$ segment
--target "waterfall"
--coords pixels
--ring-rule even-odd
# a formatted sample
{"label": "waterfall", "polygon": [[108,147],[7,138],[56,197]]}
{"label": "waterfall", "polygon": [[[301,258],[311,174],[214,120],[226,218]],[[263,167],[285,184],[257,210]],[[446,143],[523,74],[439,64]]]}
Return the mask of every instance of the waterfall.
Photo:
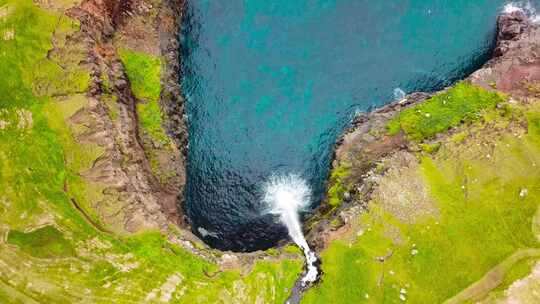
{"label": "waterfall", "polygon": [[286,227],[291,238],[302,250],[306,258],[307,272],[302,279],[302,283],[304,286],[315,281],[318,275],[318,270],[316,266],[317,258],[314,253],[310,248],[303,234],[299,216],[299,212],[308,206],[311,198],[311,189],[304,180],[297,175],[291,174],[282,176],[272,176],[266,183],[264,187],[264,201],[267,205],[269,213],[279,215],[281,221]]}

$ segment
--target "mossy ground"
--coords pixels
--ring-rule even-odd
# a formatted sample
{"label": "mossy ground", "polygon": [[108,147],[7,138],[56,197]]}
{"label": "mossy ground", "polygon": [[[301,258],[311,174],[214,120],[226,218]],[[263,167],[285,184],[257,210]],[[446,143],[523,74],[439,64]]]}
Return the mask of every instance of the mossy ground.
{"label": "mossy ground", "polygon": [[330,183],[331,185],[328,190],[328,204],[333,208],[340,206],[344,198],[344,194],[348,191],[349,186],[345,179],[349,176],[349,168],[346,164],[342,164],[332,171],[330,178]]}
{"label": "mossy ground", "polygon": [[137,51],[130,50],[120,47],[118,53],[125,67],[134,94],[139,101],[136,105],[140,129],[142,135],[144,150],[150,162],[152,170],[161,182],[165,183],[175,173],[165,168],[167,166],[160,163],[160,155],[173,152],[173,144],[166,132],[163,126],[163,115],[159,103],[161,88],[161,59],[153,55]]}
{"label": "mossy ground", "polygon": [[160,95],[161,87],[160,82],[161,78],[161,62],[160,58],[144,53],[121,49],[119,53],[129,78],[133,92],[142,102],[137,105],[137,109],[141,126],[154,140],[168,143],[169,139],[162,127],[162,114],[158,103]]}
{"label": "mossy ground", "polygon": [[[81,144],[74,139],[85,127],[69,123],[69,117],[87,104],[88,71],[78,65],[82,55],[77,45],[66,45],[66,35],[78,31],[78,24],[63,15],[39,9],[31,0],[0,0],[0,133],[0,303],[131,303],[169,301],[179,303],[283,303],[301,268],[301,260],[275,259],[260,260],[248,274],[233,270],[217,273],[218,266],[170,243],[157,231],[122,237],[98,231],[72,204],[75,199],[92,221],[99,223],[91,208],[101,197],[100,185],[87,182],[80,175],[102,151],[99,147]],[[521,249],[539,247],[537,221],[533,221],[540,199],[540,110],[532,106],[509,110],[510,116],[490,110],[503,99],[500,95],[483,91],[466,84],[461,84],[421,106],[406,111],[388,127],[392,134],[401,130],[419,142],[466,121],[472,125],[438,144],[427,143],[413,171],[429,190],[431,202],[438,211],[405,223],[386,208],[384,200],[373,200],[370,212],[362,215],[358,232],[352,242],[335,241],[322,253],[324,275],[322,283],[307,294],[304,303],[401,303],[400,295],[411,303],[438,303],[458,294],[510,255]],[[134,53],[122,56],[136,95],[145,102],[139,110],[141,124],[148,134],[158,140],[162,139],[161,116],[157,102],[159,95],[159,59]],[[507,275],[499,288],[505,288],[513,280],[528,274],[532,259],[520,261]],[[343,196],[345,170],[334,174],[337,186],[333,192],[337,198]],[[404,192],[408,189],[407,180],[402,178]],[[62,6],[74,1],[58,1]],[[298,252],[293,246],[284,251]],[[47,55],[55,47],[60,49]],[[490,296],[497,297],[497,289]]]}
{"label": "mossy ground", "polygon": [[[459,293],[473,283],[479,280],[490,270],[519,249],[540,248],[538,232],[533,229],[533,219],[538,209],[540,200],[540,128],[538,106],[509,106],[496,110],[493,105],[504,101],[495,93],[486,93],[461,83],[457,87],[459,93],[451,98],[454,103],[461,104],[471,100],[469,94],[462,91],[472,89],[476,98],[491,97],[480,104],[489,106],[480,112],[467,110],[467,114],[446,113],[449,117],[417,115],[417,111],[437,113],[441,98],[448,98],[454,89],[422,105],[404,111],[394,123],[400,121],[400,125],[412,139],[422,140],[446,130],[451,126],[457,128],[453,135],[440,139],[436,149],[429,149],[417,155],[418,164],[396,175],[384,176],[380,184],[389,179],[398,184],[404,197],[376,195],[370,205],[370,211],[361,216],[357,229],[351,232],[353,242],[335,241],[322,253],[324,277],[320,285],[309,291],[303,303],[401,303],[405,300],[410,303],[441,303]],[[425,204],[415,204],[435,207],[438,212],[428,212],[423,216],[417,216],[413,222],[401,220],[409,217],[392,212],[388,205],[407,197],[407,191],[417,191],[417,187],[410,187],[411,172],[426,185],[429,195]],[[500,288],[508,286],[513,279],[523,276],[530,268],[530,259],[519,262],[504,278]],[[475,115],[474,122],[464,119],[466,115]],[[469,125],[459,125],[459,121],[467,121]],[[403,121],[416,121],[409,125]]]}
{"label": "mossy ground", "polygon": [[502,93],[490,92],[484,89],[465,82],[460,82],[445,92],[440,93],[420,104],[412,107],[403,111],[394,119],[388,125],[388,131],[392,136],[403,130],[410,138],[420,141],[432,137],[438,133],[445,131],[464,122],[469,122],[477,120],[480,116],[482,110],[492,108],[505,99]]}
{"label": "mossy ground", "polygon": [[[301,259],[274,259],[257,262],[251,272],[242,275],[238,269],[221,272],[212,277],[206,275],[218,272],[218,266],[168,242],[160,233],[151,231],[131,236],[117,236],[99,231],[87,220],[99,221],[92,211],[95,203],[102,199],[101,186],[84,180],[80,175],[102,152],[99,147],[80,143],[74,139],[85,130],[83,125],[72,124],[69,117],[87,105],[88,99],[83,93],[88,88],[89,74],[79,63],[85,53],[77,51],[79,46],[66,44],[66,35],[78,32],[78,24],[64,15],[39,8],[30,0],[0,0],[0,10],[8,13],[0,15],[0,104],[0,303],[131,303],[168,301],[175,303],[279,303],[284,301],[301,268]],[[73,205],[73,201],[77,202],[89,217],[85,217]]]}
{"label": "mossy ground", "polygon": [[7,243],[17,246],[24,252],[34,257],[49,258],[71,256],[74,254],[74,249],[71,243],[65,239],[62,233],[52,226],[46,226],[29,232],[23,232],[15,230],[9,231],[7,238]]}

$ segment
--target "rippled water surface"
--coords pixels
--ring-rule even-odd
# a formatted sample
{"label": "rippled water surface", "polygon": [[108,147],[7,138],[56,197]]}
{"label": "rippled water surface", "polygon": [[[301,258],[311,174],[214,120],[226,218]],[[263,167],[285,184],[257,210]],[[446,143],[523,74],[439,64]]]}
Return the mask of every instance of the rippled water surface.
{"label": "rippled water surface", "polygon": [[184,78],[182,83],[186,97],[190,136],[186,209],[195,232],[211,245],[222,249],[247,250],[267,248],[286,237],[286,231],[275,216],[265,214],[265,207],[262,202],[262,185],[273,174],[297,173],[306,179],[313,189],[312,206],[321,199],[325,180],[329,171],[331,148],[356,111],[363,111],[392,101],[394,88],[401,88],[404,92],[434,90],[450,84],[484,62],[493,44],[497,16],[505,2],[501,0],[411,0],[407,1],[327,0],[194,0],[189,2],[189,14],[182,33]]}

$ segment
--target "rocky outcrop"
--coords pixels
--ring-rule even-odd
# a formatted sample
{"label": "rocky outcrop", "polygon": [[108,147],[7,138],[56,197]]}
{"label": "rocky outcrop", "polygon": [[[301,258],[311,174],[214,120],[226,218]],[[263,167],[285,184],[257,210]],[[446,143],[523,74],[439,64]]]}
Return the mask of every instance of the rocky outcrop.
{"label": "rocky outcrop", "polygon": [[[164,0],[160,5],[144,0],[85,0],[77,7],[69,9],[69,16],[80,21],[81,28],[77,39],[83,40],[87,58],[83,64],[90,70],[91,82],[87,93],[90,103],[74,115],[72,121],[86,126],[89,131],[75,139],[82,144],[96,144],[105,151],[94,162],[92,168],[80,174],[87,180],[104,186],[103,199],[91,204],[102,221],[116,233],[130,233],[151,228],[169,232],[172,223],[180,228],[184,226],[181,204],[185,182],[185,151],[187,147],[187,131],[184,119],[184,101],[180,92],[179,72],[180,68],[177,37],[184,5],[183,0]],[[166,119],[166,128],[177,149],[165,151],[163,162],[174,175],[165,183],[156,177],[145,149],[147,145],[140,128],[136,106],[140,101],[134,96],[128,76],[118,55],[115,41],[130,43],[144,51],[163,58],[161,103]],[[187,241],[179,239],[178,233],[172,233],[171,239],[196,251]],[[129,29],[133,25],[145,33],[144,37]],[[188,231],[182,231],[182,236],[197,241]],[[113,120],[112,111],[117,116]]]}
{"label": "rocky outcrop", "polygon": [[159,41],[161,53],[164,60],[164,67],[162,81],[161,106],[167,117],[166,122],[165,121],[167,130],[180,148],[183,155],[187,155],[187,147],[188,143],[186,122],[185,117],[185,105],[180,86],[181,57],[179,53],[180,47],[178,39],[178,35],[185,8],[185,0],[165,0],[164,5],[159,15],[158,20]]}
{"label": "rocky outcrop", "polygon": [[[334,208],[323,202],[314,215],[306,224],[309,230],[307,240],[318,250],[324,248],[330,240],[337,238],[356,216],[366,210],[377,182],[375,178],[377,166],[383,160],[401,151],[412,152],[418,151],[419,147],[410,141],[402,134],[389,137],[386,127],[387,123],[398,113],[404,109],[425,100],[432,95],[418,92],[409,95],[403,100],[395,102],[369,113],[363,113],[357,116],[337,142],[334,151],[333,170],[345,163],[350,172],[345,183],[353,185],[344,196],[342,204],[338,208]],[[492,59],[466,79],[471,82],[490,90],[496,89],[518,98],[540,97],[540,89],[533,84],[540,82],[540,27],[532,24],[522,11],[516,11],[501,15],[498,19],[498,29],[496,45]]]}
{"label": "rocky outcrop", "polygon": [[170,138],[172,138],[179,152],[176,166],[180,168],[180,172],[178,182],[174,184],[172,190],[176,189],[177,193],[176,199],[173,205],[168,206],[169,210],[177,211],[176,217],[182,226],[186,226],[187,221],[182,210],[184,203],[184,189],[186,182],[186,170],[187,158],[188,136],[187,124],[185,112],[185,101],[181,91],[180,85],[181,81],[180,77],[181,65],[180,46],[178,38],[179,31],[186,5],[184,0],[165,0],[158,16],[157,28],[159,37],[159,45],[161,56],[163,61],[162,80],[161,82],[162,88],[160,99],[160,105],[165,117],[165,128]]}
{"label": "rocky outcrop", "polygon": [[527,17],[523,11],[518,10],[508,14],[504,14],[499,17],[497,23],[498,28],[497,41],[497,45],[494,51],[494,56],[497,57],[504,55],[511,47],[511,42],[519,39],[520,35],[524,33],[530,25],[529,21]]}
{"label": "rocky outcrop", "polygon": [[520,98],[538,97],[540,90],[533,85],[540,80],[540,27],[531,23],[521,11],[517,11],[510,14],[501,16],[498,21],[499,31],[497,46],[494,56],[483,68],[475,72],[469,77],[470,81],[487,89],[496,89],[510,94],[513,96]]}
{"label": "rocky outcrop", "polygon": [[419,92],[408,95],[405,99],[395,102],[369,113],[363,113],[355,117],[351,125],[336,142],[332,166],[333,170],[345,163],[349,171],[346,182],[355,184],[344,196],[343,201],[339,208],[335,209],[323,202],[317,210],[315,214],[308,222],[306,226],[310,228],[307,238],[310,244],[318,251],[322,250],[327,244],[329,240],[333,239],[338,227],[334,227],[331,223],[337,220],[341,225],[345,225],[360,213],[367,209],[367,205],[370,200],[374,184],[370,179],[370,175],[381,159],[398,151],[410,149],[409,143],[406,137],[402,134],[391,136],[387,134],[386,125],[395,115],[404,109],[421,102],[432,96],[428,93]]}
{"label": "rocky outcrop", "polygon": [[[152,174],[139,139],[138,121],[136,110],[136,99],[133,95],[128,78],[112,44],[112,39],[117,28],[127,14],[132,4],[131,1],[114,1],[90,0],[82,3],[80,8],[72,9],[69,14],[81,21],[81,30],[87,49],[87,64],[91,71],[91,84],[89,92],[90,105],[76,114],[79,120],[84,120],[89,126],[90,131],[78,138],[81,143],[94,143],[103,148],[104,152],[94,163],[91,169],[83,173],[83,177],[92,181],[107,185],[103,192],[107,199],[96,203],[95,207],[105,223],[114,227],[117,233],[138,231],[142,229],[153,228],[167,228],[168,221],[161,207],[161,189]],[[118,119],[113,121],[108,114],[111,110],[105,101],[109,94],[115,97],[118,110]]]}

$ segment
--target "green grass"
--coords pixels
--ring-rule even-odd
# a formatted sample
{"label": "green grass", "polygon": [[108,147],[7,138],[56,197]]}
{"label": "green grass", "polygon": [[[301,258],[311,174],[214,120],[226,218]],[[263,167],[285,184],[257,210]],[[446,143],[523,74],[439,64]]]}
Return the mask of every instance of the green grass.
{"label": "green grass", "polygon": [[528,131],[528,132],[535,141],[536,143],[540,138],[540,111],[532,111],[527,113]]}
{"label": "green grass", "polygon": [[277,256],[279,255],[279,251],[275,248],[270,248],[264,251],[266,252],[266,253],[271,256]]}
{"label": "green grass", "polygon": [[[528,276],[531,272],[536,264],[539,258],[526,258],[521,260],[512,266],[506,274],[503,279],[500,285],[485,296],[482,300],[482,302],[475,302],[478,303],[494,303],[498,299],[504,298],[505,292],[513,283]],[[474,302],[471,301],[471,303],[476,303]]]}
{"label": "green grass", "polygon": [[434,153],[438,151],[441,145],[440,143],[435,143],[431,144],[420,144],[421,150],[427,153]]}
{"label": "green grass", "polygon": [[421,141],[430,138],[439,133],[443,132],[464,122],[476,121],[480,116],[480,112],[485,109],[493,108],[499,103],[506,99],[501,93],[490,92],[484,89],[466,82],[462,82],[457,84],[446,92],[440,93],[420,104],[405,110],[398,114],[397,117],[390,121],[387,128],[390,135],[394,135],[403,130],[412,140]]}
{"label": "green grass", "polygon": [[330,181],[331,186],[328,191],[328,204],[333,207],[337,207],[342,204],[344,194],[348,191],[348,186],[345,180],[349,175],[349,166],[341,164],[331,172]]}
{"label": "green grass", "polygon": [[499,286],[493,291],[494,293],[501,292],[508,288],[512,283],[525,277],[530,274],[538,259],[536,258],[525,259],[521,260],[510,268],[508,272],[505,276],[503,281],[500,286]]}
{"label": "green grass", "polygon": [[124,65],[130,81],[133,92],[139,99],[151,100],[155,101],[159,99],[161,88],[160,84],[161,68],[161,62],[160,58],[140,52],[136,52],[124,49],[120,49],[119,52],[120,57]]}
{"label": "green grass", "polygon": [[159,104],[159,100],[161,89],[160,81],[161,73],[161,62],[160,58],[144,53],[122,49],[118,51],[122,60],[131,83],[132,89],[135,96],[143,101],[137,105],[138,114],[141,127],[151,136],[153,140],[163,143],[168,143],[169,139],[162,126],[163,122],[162,113]]}
{"label": "green grass", "polygon": [[15,230],[10,231],[7,238],[7,243],[18,246],[22,251],[36,257],[44,258],[59,257],[65,257],[74,255],[74,249],[71,243],[65,239],[62,233],[52,226],[47,226],[27,233]]}
{"label": "green grass", "polygon": [[[0,7],[10,6],[10,14],[0,20],[0,34],[7,30],[15,32],[14,40],[0,41],[0,120],[8,124],[0,132],[0,234],[7,232],[7,240],[0,238],[0,303],[30,303],[34,300],[41,303],[137,303],[144,302],[148,295],[156,290],[157,302],[162,294],[161,289],[170,277],[177,274],[183,280],[172,293],[171,303],[254,303],[259,299],[266,303],[282,303],[289,292],[284,288],[292,286],[302,267],[300,259],[257,262],[251,272],[241,274],[239,270],[230,270],[209,278],[205,273],[216,273],[219,267],[169,242],[159,232],[148,232],[128,237],[110,235],[99,232],[72,206],[70,200],[75,199],[96,222],[100,220],[92,209],[103,200],[103,188],[84,179],[81,175],[103,151],[100,147],[75,142],[74,136],[88,131],[84,125],[75,125],[68,120],[75,112],[88,105],[88,100],[78,92],[86,90],[88,75],[75,63],[80,54],[74,49],[60,59],[53,51],[47,60],[47,52],[53,48],[51,40],[55,31],[60,45],[64,36],[79,29],[77,23],[63,16],[40,9],[30,0],[0,0]],[[53,72],[59,60],[65,65],[66,76]]]}
{"label": "green grass", "polygon": [[[240,302],[249,303],[255,302],[257,298],[261,298],[267,303],[283,303],[288,294],[285,289],[291,286],[301,270],[302,264],[300,260],[285,260],[278,262],[260,261],[255,264],[254,268],[246,277],[242,277],[238,271],[231,271],[220,273],[213,279],[207,278],[204,273],[215,273],[218,269],[216,265],[205,261],[168,242],[158,233],[149,233],[126,239],[126,252],[133,254],[144,263],[136,272],[142,271],[140,276],[144,275],[146,279],[137,282],[141,284],[140,288],[148,289],[144,286],[152,281],[159,282],[164,280],[163,272],[170,274],[176,272],[181,274],[184,278],[183,285],[188,287],[180,301],[173,301],[180,303],[217,303],[221,302],[228,303]],[[244,288],[245,295],[234,291],[235,285]],[[198,282],[205,282],[200,286]],[[136,277],[135,273],[130,274]],[[230,299],[226,294],[230,294]]]}
{"label": "green grass", "polygon": [[[54,30],[68,32],[77,30],[77,24],[66,17],[47,13],[39,9],[30,0],[16,1],[0,1],[0,6],[10,7],[10,14],[0,21],[0,32],[14,31],[14,39],[0,43],[0,76],[2,80],[0,84],[0,120],[8,122],[8,127],[0,131],[0,195],[4,200],[12,203],[3,217],[3,221],[16,227],[22,226],[50,210],[57,210],[70,216],[72,225],[82,224],[78,227],[85,227],[83,221],[71,208],[68,198],[63,191],[64,182],[75,175],[66,170],[65,157],[58,134],[50,128],[48,119],[43,110],[51,101],[51,96],[41,94],[63,94],[67,92],[74,92],[86,86],[81,79],[88,79],[82,76],[72,83],[68,81],[64,83],[65,87],[55,86],[55,89],[42,90],[47,86],[43,84],[45,74],[40,72],[40,67],[48,69],[56,63],[47,59],[46,54],[53,47],[51,41]],[[32,121],[21,128],[21,112]],[[51,76],[53,80],[59,75],[52,72]],[[22,216],[26,221],[20,221]]]}
{"label": "green grass", "polygon": [[286,253],[300,255],[298,256],[302,256],[302,251],[298,246],[294,245],[288,245],[284,247],[283,246],[283,251]]}
{"label": "green grass", "polygon": [[[519,249],[540,247],[539,243],[532,231],[532,219],[539,206],[540,196],[540,173],[533,164],[540,165],[540,125],[537,120],[538,116],[534,110],[528,110],[527,115],[529,123],[528,134],[519,138],[510,133],[500,137],[493,137],[492,142],[497,144],[493,150],[483,145],[477,145],[476,140],[486,140],[490,133],[490,125],[478,130],[477,137],[463,139],[463,142],[450,144],[445,142],[438,151],[422,158],[417,174],[423,177],[440,216],[421,219],[412,224],[401,222],[380,207],[383,202],[371,202],[371,211],[360,218],[365,232],[350,244],[335,240],[322,254],[324,275],[322,283],[308,293],[303,303],[401,303],[399,291],[404,287],[407,291],[407,301],[411,303],[440,303],[456,294],[481,278],[485,273]],[[392,253],[383,266],[375,258],[388,255]],[[513,277],[523,275],[523,268],[509,274]],[[519,196],[521,189],[529,189],[526,197]],[[407,189],[407,181],[403,179],[403,189]],[[416,255],[411,254],[413,249],[419,250]]]}
{"label": "green grass", "polygon": [[171,141],[165,132],[162,126],[162,115],[160,107],[157,101],[150,101],[152,102],[138,104],[137,109],[139,116],[139,120],[142,127],[153,139],[157,141],[163,143],[167,143]]}

